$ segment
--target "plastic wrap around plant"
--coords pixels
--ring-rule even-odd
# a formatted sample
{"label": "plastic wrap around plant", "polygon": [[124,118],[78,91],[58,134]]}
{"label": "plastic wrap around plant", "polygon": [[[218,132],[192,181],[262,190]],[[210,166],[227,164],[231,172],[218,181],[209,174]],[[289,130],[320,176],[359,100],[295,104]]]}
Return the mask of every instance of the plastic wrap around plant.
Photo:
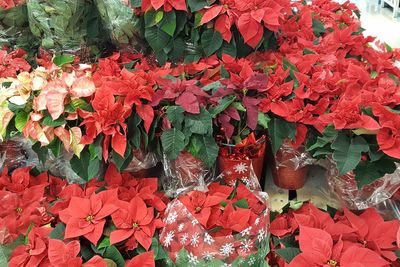
{"label": "plastic wrap around plant", "polygon": [[87,33],[87,23],[90,16],[91,6],[89,1],[77,0],[27,0],[29,22],[30,28],[33,34],[42,40],[41,44],[44,48],[57,51],[62,51],[71,53],[75,52],[85,44]]}
{"label": "plastic wrap around plant", "polygon": [[102,19],[103,23],[107,29],[114,44],[120,48],[142,53],[146,48],[145,43],[140,33],[140,19],[136,16],[133,8],[129,6],[129,1],[117,0],[95,0],[96,5]]}
{"label": "plastic wrap around plant", "polygon": [[192,191],[172,201],[167,208],[164,221],[165,226],[160,234],[160,241],[176,266],[262,266],[268,251],[268,237],[269,215],[268,197],[267,193],[259,191],[252,191],[240,182],[234,187],[213,183],[208,186],[209,192]]}
{"label": "plastic wrap around plant", "polygon": [[154,167],[158,164],[159,160],[156,154],[151,152],[145,152],[142,150],[138,149],[134,149],[132,152],[133,156],[132,160],[128,166],[123,170],[126,172],[135,173],[139,173],[143,171],[148,170]]}
{"label": "plastic wrap around plant", "polygon": [[14,137],[0,144],[0,157],[1,171],[6,167],[10,172],[17,168],[28,166],[34,166],[38,164],[38,159],[35,153],[31,148],[32,143],[28,140],[21,137]]}
{"label": "plastic wrap around plant", "polygon": [[354,173],[349,173],[338,177],[338,171],[335,164],[332,162],[327,170],[327,177],[329,186],[331,191],[338,199],[341,204],[346,207],[353,210],[363,210],[381,203],[392,197],[400,187],[400,164],[396,164],[397,168],[393,173],[387,174],[374,182],[359,189],[355,177]]}
{"label": "plastic wrap around plant", "polygon": [[0,45],[6,44],[12,46],[18,44],[19,47],[25,47],[29,41],[33,39],[33,37],[29,29],[29,25],[28,18],[27,8],[26,4],[20,3],[22,4],[6,9],[0,6]]}
{"label": "plastic wrap around plant", "polygon": [[163,158],[163,162],[164,174],[162,180],[162,184],[167,196],[175,196],[187,191],[196,189],[199,190],[206,190],[206,181],[210,181],[214,178],[215,170],[207,168],[201,160],[196,158],[188,152],[182,151],[175,160],[169,160],[164,154]]}
{"label": "plastic wrap around plant", "polygon": [[287,167],[295,169],[293,170],[298,170],[304,167],[314,164],[317,161],[311,157],[308,152],[306,152],[304,147],[295,148],[292,144],[288,142],[284,142],[281,146],[276,155],[275,160],[276,168]]}

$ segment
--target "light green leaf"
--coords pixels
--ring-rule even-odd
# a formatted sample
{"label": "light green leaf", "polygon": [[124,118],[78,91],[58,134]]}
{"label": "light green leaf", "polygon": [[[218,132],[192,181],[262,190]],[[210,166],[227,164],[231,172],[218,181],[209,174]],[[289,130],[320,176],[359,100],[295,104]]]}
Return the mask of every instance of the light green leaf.
{"label": "light green leaf", "polygon": [[23,131],[23,129],[28,121],[29,119],[29,113],[23,111],[19,111],[16,116],[15,119],[15,126],[18,131],[21,132]]}
{"label": "light green leaf", "polygon": [[53,63],[58,66],[60,67],[66,64],[68,64],[73,63],[74,59],[74,56],[72,55],[56,55],[53,60]]}
{"label": "light green leaf", "polygon": [[119,251],[115,246],[109,246],[111,247],[107,247],[103,256],[104,256],[104,258],[110,259],[116,263],[117,265],[117,267],[125,267],[125,261],[122,255]]}
{"label": "light green leaf", "polygon": [[13,243],[4,245],[0,245],[0,266],[8,267],[8,262],[10,258],[12,251],[19,245],[25,244],[24,243],[24,238],[21,236],[17,238]]}
{"label": "light green leaf", "polygon": [[108,237],[104,237],[97,246],[98,249],[106,248],[110,246],[110,238]]}
{"label": "light green leaf", "polygon": [[260,112],[258,114],[258,124],[264,128],[265,129],[269,128],[268,127],[268,124],[271,119],[270,118],[267,114]]}
{"label": "light green leaf", "polygon": [[354,170],[359,163],[361,159],[361,152],[369,152],[369,147],[365,139],[359,136],[353,138],[347,137],[346,133],[340,132],[338,136],[334,142],[331,146],[334,151],[333,155],[333,159],[336,163],[339,173],[339,175],[344,175],[350,171]]}
{"label": "light green leaf", "polygon": [[175,12],[172,10],[171,12],[165,13],[160,26],[162,30],[168,34],[168,35],[173,36],[175,32],[177,24]]}
{"label": "light green leaf", "polygon": [[66,124],[66,120],[61,116],[55,120],[49,115],[47,115],[47,116],[43,118],[42,123],[43,125],[52,127],[56,127],[61,126]]}

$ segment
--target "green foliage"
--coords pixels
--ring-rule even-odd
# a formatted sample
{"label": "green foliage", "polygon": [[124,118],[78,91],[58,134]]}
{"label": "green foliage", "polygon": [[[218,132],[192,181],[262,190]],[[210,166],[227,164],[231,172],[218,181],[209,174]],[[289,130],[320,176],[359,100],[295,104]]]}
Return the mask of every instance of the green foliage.
{"label": "green foliage", "polygon": [[24,238],[21,236],[17,238],[13,243],[4,245],[0,245],[0,266],[4,266],[6,267],[8,266],[8,262],[10,258],[12,251],[19,245],[25,244],[24,243]]}
{"label": "green foliage", "polygon": [[299,254],[300,254],[300,249],[295,247],[286,247],[288,248],[277,249],[273,251],[282,258],[288,263],[290,263],[293,259],[295,257]]}
{"label": "green foliage", "polygon": [[81,152],[80,158],[78,158],[75,154],[70,161],[71,167],[74,172],[85,181],[89,181],[97,176],[99,171],[101,161],[98,159],[92,160],[91,157],[90,152],[85,149]]}
{"label": "green foliage", "polygon": [[284,140],[287,139],[294,140],[294,139],[296,135],[296,128],[294,123],[291,123],[279,118],[271,118],[268,125],[269,135],[271,139],[271,142],[273,153],[276,154],[278,150],[281,146]]}

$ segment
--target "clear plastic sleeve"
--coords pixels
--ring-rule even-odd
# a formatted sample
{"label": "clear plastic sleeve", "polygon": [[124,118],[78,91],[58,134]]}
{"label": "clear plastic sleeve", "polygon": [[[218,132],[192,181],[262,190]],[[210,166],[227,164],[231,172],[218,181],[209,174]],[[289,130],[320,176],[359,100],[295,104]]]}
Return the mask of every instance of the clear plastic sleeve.
{"label": "clear plastic sleeve", "polygon": [[90,1],[84,0],[28,0],[27,2],[29,22],[30,28],[33,34],[42,40],[41,45],[46,49],[57,52],[60,51],[71,53],[75,53],[85,46],[85,43],[87,39],[87,26],[92,6]]}
{"label": "clear plastic sleeve", "polygon": [[32,41],[34,38],[32,34],[29,29],[28,15],[27,11],[27,7],[25,3],[21,3],[21,4],[8,9],[4,9],[0,6],[0,46],[5,45],[15,48],[13,47],[17,46],[22,48],[26,48],[30,46]]}
{"label": "clear plastic sleeve", "polygon": [[162,184],[165,191],[167,195],[172,197],[180,194],[184,192],[196,189],[199,190],[206,190],[206,181],[211,181],[216,173],[214,168],[211,169],[207,168],[201,160],[194,157],[189,152],[183,151],[178,155],[177,159],[173,160],[169,160],[164,154],[163,158],[163,162],[164,173],[162,179]]}
{"label": "clear plastic sleeve", "polygon": [[342,176],[338,176],[338,171],[335,164],[331,161],[327,170],[327,177],[329,186],[331,191],[342,205],[352,210],[363,210],[377,205],[392,197],[400,187],[400,164],[397,164],[397,169],[391,174],[387,174],[371,184],[365,186],[361,189],[358,189],[354,174],[350,173]]}
{"label": "clear plastic sleeve", "polygon": [[[235,190],[217,183],[211,183],[208,192],[191,191],[170,202],[165,212],[164,227],[160,235],[160,241],[172,260],[182,266],[262,266],[268,251],[268,240],[269,212],[268,194],[257,189],[253,190],[240,183]],[[251,180],[258,184],[255,188],[259,188],[258,179],[253,173]],[[191,197],[192,203],[185,204]],[[205,199],[201,200],[198,194],[202,195]],[[243,205],[233,204],[241,201]]]}
{"label": "clear plastic sleeve", "polygon": [[117,0],[95,0],[96,5],[101,17],[103,23],[109,34],[112,41],[119,49],[126,50],[138,53],[143,53],[147,47],[147,46],[140,32],[140,18],[136,16],[134,8],[130,6],[129,1]]}
{"label": "clear plastic sleeve", "polygon": [[[151,169],[157,166],[159,160],[156,154],[151,152],[146,152],[140,149],[135,149],[133,151],[132,150],[133,156],[132,160],[128,166],[123,170],[126,172],[133,173],[134,177],[141,178],[138,176],[134,174],[136,174],[140,175],[141,173],[149,175],[148,172]],[[143,176],[143,178],[146,177],[151,177],[149,176]]]}
{"label": "clear plastic sleeve", "polygon": [[306,181],[307,176],[309,171],[309,166],[314,164],[317,161],[311,157],[306,151],[304,146],[294,147],[291,142],[285,141],[277,151],[276,155],[272,155],[272,151],[269,151],[269,162],[271,166],[271,171],[273,178],[275,184],[280,187],[285,189],[292,190],[297,190],[303,187]]}
{"label": "clear plastic sleeve", "polygon": [[0,145],[0,157],[1,171],[6,167],[10,172],[18,168],[28,166],[36,166],[38,163],[38,159],[35,153],[31,148],[31,142],[23,137],[16,136],[10,139],[3,141]]}

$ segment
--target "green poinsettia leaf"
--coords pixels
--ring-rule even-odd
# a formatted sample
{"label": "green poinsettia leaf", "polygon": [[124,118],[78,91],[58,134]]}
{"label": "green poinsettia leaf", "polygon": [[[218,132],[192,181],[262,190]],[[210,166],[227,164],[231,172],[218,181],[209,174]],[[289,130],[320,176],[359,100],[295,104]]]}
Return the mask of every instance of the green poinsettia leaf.
{"label": "green poinsettia leaf", "polygon": [[179,154],[185,147],[185,136],[182,132],[175,128],[164,131],[161,137],[161,141],[163,149],[164,152],[169,159],[173,160],[177,158]]}
{"label": "green poinsettia leaf", "polygon": [[66,64],[69,64],[74,62],[74,58],[76,58],[72,55],[56,55],[53,60],[53,63],[58,66],[61,67]]}
{"label": "green poinsettia leaf", "polygon": [[277,255],[278,255],[282,258],[288,263],[290,263],[293,259],[295,257],[299,254],[300,254],[300,249],[298,248],[292,247],[288,247],[286,248],[278,249],[274,250]]}
{"label": "green poinsettia leaf", "polygon": [[211,136],[195,134],[191,137],[190,146],[189,144],[191,154],[197,158],[203,161],[207,167],[212,167],[214,164],[218,156],[219,148],[213,137]]}
{"label": "green poinsettia leaf", "polygon": [[167,33],[168,35],[173,36],[175,32],[177,24],[176,15],[174,11],[173,10],[170,12],[164,13],[164,15],[161,22],[160,27],[163,31]]}
{"label": "green poinsettia leaf", "polygon": [[16,129],[20,132],[22,132],[22,131],[29,119],[29,113],[26,112],[21,110],[21,111],[18,112],[15,117],[15,125]]}
{"label": "green poinsettia leaf", "polygon": [[9,244],[0,245],[0,266],[8,266],[8,264],[12,251],[19,245],[25,244],[24,243],[24,237],[20,236],[13,242]]}
{"label": "green poinsettia leaf", "polygon": [[221,34],[219,32],[212,30],[214,29],[209,29],[204,32],[201,37],[201,44],[202,44],[205,55],[208,57],[215,53],[221,47],[223,43],[223,39]]}
{"label": "green poinsettia leaf", "polygon": [[361,156],[362,152],[369,152],[369,147],[365,139],[359,136],[352,138],[348,137],[345,132],[340,132],[337,137],[335,141],[333,142],[331,146],[334,151],[332,157],[336,164],[339,172],[338,175],[343,175],[355,169],[361,160]]}
{"label": "green poinsettia leaf", "polygon": [[106,248],[104,253],[103,256],[104,258],[109,259],[116,263],[117,267],[125,267],[125,262],[124,258],[117,248],[113,245]]}
{"label": "green poinsettia leaf", "polygon": [[268,125],[269,135],[271,139],[271,143],[272,149],[275,155],[285,139],[289,139],[293,140],[295,138],[296,134],[296,127],[294,123],[287,122],[282,119],[276,118],[272,118],[269,123]]}
{"label": "green poinsettia leaf", "polygon": [[64,240],[64,237],[66,225],[63,223],[61,222],[57,224],[57,225],[48,236],[48,237],[53,239]]}
{"label": "green poinsettia leaf", "polygon": [[354,171],[357,184],[358,188],[360,189],[366,185],[370,184],[374,182],[378,179],[383,177],[386,173],[392,173],[397,169],[395,164],[392,160],[385,158],[373,162],[367,161],[361,161],[357,166]]}

